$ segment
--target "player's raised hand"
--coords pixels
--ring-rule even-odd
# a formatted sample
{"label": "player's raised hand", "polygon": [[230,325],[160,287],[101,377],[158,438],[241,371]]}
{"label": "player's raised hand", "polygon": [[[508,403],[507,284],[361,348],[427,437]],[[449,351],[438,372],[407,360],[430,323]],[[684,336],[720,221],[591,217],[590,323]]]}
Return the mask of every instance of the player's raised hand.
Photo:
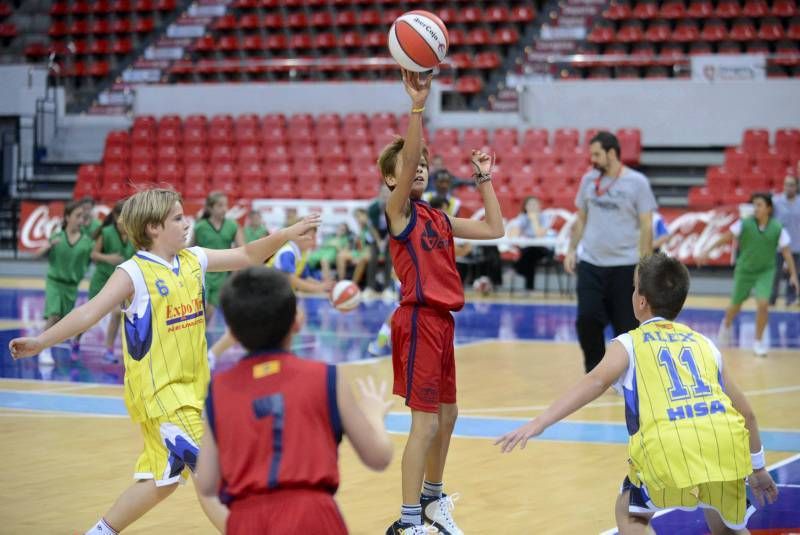
{"label": "player's raised hand", "polygon": [[321,223],[321,216],[317,213],[313,213],[303,218],[293,225],[286,228],[287,235],[287,239],[291,241],[301,241],[304,239],[314,239],[308,234],[313,230],[319,227]]}
{"label": "player's raised hand", "polygon": [[394,403],[392,399],[387,397],[387,383],[384,379],[377,388],[375,382],[372,376],[368,376],[365,380],[357,377],[356,381],[361,399],[361,404],[364,410],[375,411],[381,419],[389,412]]}
{"label": "player's raised hand", "polygon": [[423,79],[421,78],[421,74],[403,69],[401,69],[401,75],[406,92],[410,95],[414,108],[424,107],[427,98],[429,93],[433,77],[432,73]]}
{"label": "player's raised hand", "polygon": [[500,445],[502,454],[512,451],[521,442],[520,449],[524,449],[528,440],[533,437],[537,436],[545,430],[540,424],[538,419],[534,419],[520,427],[504,435],[495,441],[494,445]]}
{"label": "player's raised hand", "polygon": [[474,168],[475,174],[489,174],[494,166],[494,155],[491,156],[488,154],[479,150],[473,149],[471,152],[471,162]]}
{"label": "player's raised hand", "polygon": [[21,338],[12,339],[9,343],[9,350],[12,357],[15,360],[34,356],[40,353],[44,349],[44,345],[34,337],[23,337]]}
{"label": "player's raised hand", "polygon": [[763,468],[753,472],[748,478],[748,482],[751,488],[753,494],[760,506],[762,506],[766,503],[772,504],[776,501],[778,494],[778,489],[769,473]]}

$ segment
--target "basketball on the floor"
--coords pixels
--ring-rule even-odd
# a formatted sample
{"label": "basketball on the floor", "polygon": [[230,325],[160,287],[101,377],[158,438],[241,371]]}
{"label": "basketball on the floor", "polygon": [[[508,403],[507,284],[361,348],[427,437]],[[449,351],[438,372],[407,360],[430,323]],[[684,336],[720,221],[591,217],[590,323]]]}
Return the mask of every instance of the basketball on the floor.
{"label": "basketball on the floor", "polygon": [[446,26],[439,17],[427,11],[421,10],[414,10],[406,13],[397,18],[390,28],[388,39],[390,53],[400,66],[410,71],[419,72],[430,70],[443,61],[446,56],[449,45],[449,36]]}
{"label": "basketball on the floor", "polygon": [[342,280],[335,285],[331,292],[330,299],[333,306],[338,310],[344,312],[350,311],[358,307],[361,300],[361,293],[359,288],[356,284],[349,280]]}

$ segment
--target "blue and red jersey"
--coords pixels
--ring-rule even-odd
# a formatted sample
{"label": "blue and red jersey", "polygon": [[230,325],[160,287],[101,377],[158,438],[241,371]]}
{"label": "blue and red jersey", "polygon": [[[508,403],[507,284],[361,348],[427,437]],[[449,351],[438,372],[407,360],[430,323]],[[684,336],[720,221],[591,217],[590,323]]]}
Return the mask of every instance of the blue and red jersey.
{"label": "blue and red jersey", "polygon": [[232,369],[216,374],[210,384],[206,404],[208,420],[218,447],[221,476],[220,497],[226,502],[283,489],[301,489],[324,490],[334,495],[339,485],[338,448],[342,432],[336,397],[336,367],[322,363],[303,360],[282,350],[252,354],[242,359]]}
{"label": "blue and red jersey", "polygon": [[401,234],[392,237],[390,241],[390,251],[394,269],[401,283],[400,305],[417,305],[452,311],[459,311],[464,306],[464,294],[459,273],[456,268],[452,227],[448,217],[440,210],[432,208],[427,202],[411,199],[411,211],[408,225]]}

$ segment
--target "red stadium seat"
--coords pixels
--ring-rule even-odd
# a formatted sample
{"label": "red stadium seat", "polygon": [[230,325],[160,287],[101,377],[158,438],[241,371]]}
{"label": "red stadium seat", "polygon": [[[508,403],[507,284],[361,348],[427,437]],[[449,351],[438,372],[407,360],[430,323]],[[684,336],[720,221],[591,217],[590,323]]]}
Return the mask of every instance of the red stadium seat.
{"label": "red stadium seat", "polygon": [[689,209],[709,209],[719,204],[720,199],[707,188],[703,187],[692,187],[689,191],[688,199]]}
{"label": "red stadium seat", "polygon": [[618,129],[616,133],[619,141],[622,160],[626,165],[638,165],[641,154],[641,133],[639,129],[631,128]]}
{"label": "red stadium seat", "polygon": [[765,152],[769,149],[769,131],[766,129],[746,129],[743,135],[742,146],[743,151],[751,156],[751,160],[756,155]]}
{"label": "red stadium seat", "polygon": [[130,180],[135,183],[151,183],[155,181],[157,174],[155,165],[149,161],[141,161],[137,162],[132,162],[130,169]]}
{"label": "red stadium seat", "polygon": [[725,167],[738,177],[745,172],[750,170],[750,156],[741,149],[739,148],[729,148],[725,150]]}
{"label": "red stadium seat", "polygon": [[529,129],[525,131],[522,144],[523,148],[535,152],[540,151],[549,146],[549,132],[545,129]]}

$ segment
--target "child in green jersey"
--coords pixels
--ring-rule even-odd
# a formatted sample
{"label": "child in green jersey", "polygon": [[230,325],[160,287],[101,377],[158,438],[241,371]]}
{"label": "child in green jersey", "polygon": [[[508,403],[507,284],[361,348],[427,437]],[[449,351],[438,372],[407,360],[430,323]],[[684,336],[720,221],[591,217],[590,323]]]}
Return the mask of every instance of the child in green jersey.
{"label": "child in green jersey", "polygon": [[263,223],[262,217],[260,212],[256,210],[252,210],[248,213],[243,231],[245,243],[249,243],[255,240],[268,235],[269,233]]}
{"label": "child in green jersey", "polygon": [[[65,205],[62,229],[51,236],[48,243],[36,252],[36,257],[48,256],[48,268],[45,287],[45,307],[44,316],[46,321],[45,330],[52,326],[73,309],[77,298],[78,286],[85,274],[88,267],[93,244],[92,240],[81,231],[84,215],[83,202],[73,201]],[[41,364],[54,364],[50,350],[45,350],[38,356]],[[79,335],[72,340],[72,358],[77,359],[79,352]]]}
{"label": "child in green jersey", "polygon": [[773,208],[771,195],[767,193],[754,193],[751,198],[754,214],[735,222],[730,229],[697,258],[698,264],[702,264],[710,252],[719,246],[733,241],[734,237],[738,240],[739,252],[734,271],[734,286],[730,303],[726,310],[726,314],[718,332],[718,343],[722,345],[729,343],[730,329],[733,321],[740,311],[742,303],[753,293],[757,304],[754,351],[757,356],[767,356],[768,344],[764,337],[764,333],[768,320],[768,309],[775,269],[776,250],[782,254],[790,272],[790,283],[797,289],[799,284],[796,269],[789,246],[791,238],[781,224],[772,215]]}
{"label": "child in green jersey", "polygon": [[[90,257],[96,267],[89,286],[89,300],[95,297],[101,290],[113,273],[116,267],[124,261],[132,257],[136,250],[134,246],[130,240],[120,218],[124,201],[118,201],[92,237],[96,241]],[[121,319],[121,313],[120,309],[113,309],[110,315],[110,320],[106,331],[104,360],[115,364],[118,360],[114,353],[114,342],[118,332]]]}
{"label": "child in green jersey", "polygon": [[[204,210],[199,221],[194,226],[194,244],[201,247],[212,249],[227,249],[244,245],[244,239],[239,225],[234,221],[225,217],[228,207],[228,200],[225,194],[220,192],[211,192],[206,199]],[[219,303],[219,292],[228,274],[227,272],[207,272],[205,281],[206,321],[210,325],[215,310]]]}
{"label": "child in green jersey", "polygon": [[101,223],[98,219],[94,217],[94,210],[96,203],[94,199],[90,196],[87,196],[80,199],[79,203],[83,212],[81,226],[81,232],[90,237],[92,237],[99,227],[100,229]]}

